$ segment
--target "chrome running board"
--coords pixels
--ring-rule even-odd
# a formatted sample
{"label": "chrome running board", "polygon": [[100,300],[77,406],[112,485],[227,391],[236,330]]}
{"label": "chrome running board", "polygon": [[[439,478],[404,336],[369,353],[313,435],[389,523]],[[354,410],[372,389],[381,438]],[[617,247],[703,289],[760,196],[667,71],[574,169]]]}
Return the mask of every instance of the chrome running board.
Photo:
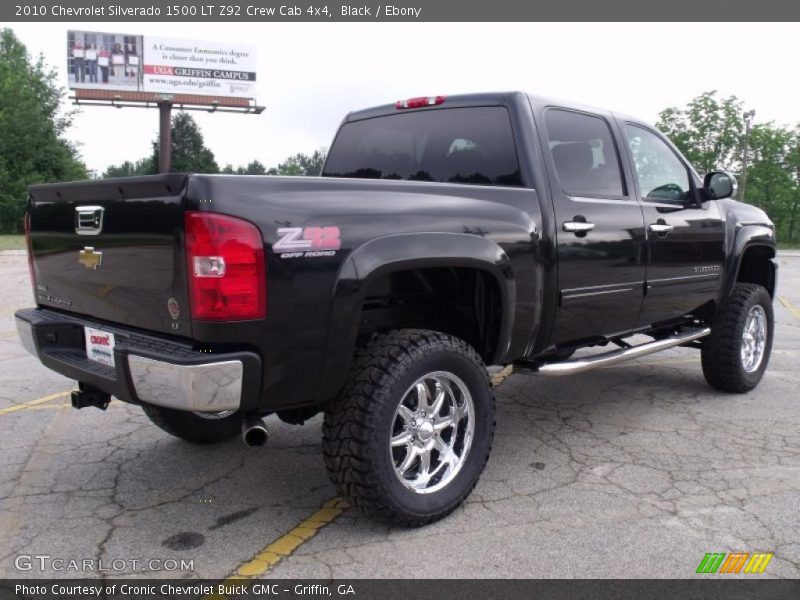
{"label": "chrome running board", "polygon": [[707,327],[694,329],[662,339],[597,355],[552,363],[545,363],[538,368],[537,372],[546,376],[560,376],[583,372],[599,367],[611,365],[671,348],[710,335],[711,329]]}

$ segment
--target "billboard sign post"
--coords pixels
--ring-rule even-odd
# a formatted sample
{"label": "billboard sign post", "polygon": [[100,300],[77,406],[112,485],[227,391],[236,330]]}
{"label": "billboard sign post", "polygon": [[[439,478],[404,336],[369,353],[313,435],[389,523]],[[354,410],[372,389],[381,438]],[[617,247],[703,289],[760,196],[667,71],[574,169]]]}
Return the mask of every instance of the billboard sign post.
{"label": "billboard sign post", "polygon": [[171,111],[172,105],[170,101],[163,101],[158,103],[159,109],[159,173],[169,173],[171,165],[171,150],[172,146],[171,123]]}

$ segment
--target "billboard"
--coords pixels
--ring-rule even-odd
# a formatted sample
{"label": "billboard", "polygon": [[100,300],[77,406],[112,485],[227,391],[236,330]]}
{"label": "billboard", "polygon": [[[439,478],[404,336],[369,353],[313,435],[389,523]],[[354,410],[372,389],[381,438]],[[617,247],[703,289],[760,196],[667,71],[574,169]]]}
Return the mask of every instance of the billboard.
{"label": "billboard", "polygon": [[248,45],[220,42],[207,42],[157,37],[82,31],[69,31],[67,49],[69,89],[114,90],[176,95],[183,94],[238,98],[255,98],[256,57],[254,48]]}

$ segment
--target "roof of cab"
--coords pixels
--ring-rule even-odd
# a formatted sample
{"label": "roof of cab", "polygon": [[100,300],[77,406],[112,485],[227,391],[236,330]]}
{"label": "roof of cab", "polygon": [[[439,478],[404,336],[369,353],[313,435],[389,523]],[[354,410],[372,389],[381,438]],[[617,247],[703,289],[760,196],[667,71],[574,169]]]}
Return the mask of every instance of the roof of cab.
{"label": "roof of cab", "polygon": [[[449,96],[445,96],[446,100],[443,104],[415,109],[404,109],[408,111],[417,110],[434,110],[444,108],[464,107],[473,106],[496,106],[506,104],[510,95],[515,94],[519,94],[519,92],[506,92],[504,93],[486,93],[464,94]],[[386,104],[355,111],[349,113],[345,120],[352,121],[399,113],[394,101],[390,104]]]}
{"label": "roof of cab", "polygon": [[[408,111],[419,110],[439,110],[449,108],[476,106],[496,106],[510,104],[512,99],[527,98],[533,106],[554,106],[593,113],[601,115],[613,115],[626,121],[645,123],[642,120],[605,109],[570,101],[529,94],[518,91],[509,92],[497,92],[451,95],[446,95],[444,104],[412,109],[403,109]],[[350,112],[345,118],[346,122],[399,113],[395,103],[391,103]]]}

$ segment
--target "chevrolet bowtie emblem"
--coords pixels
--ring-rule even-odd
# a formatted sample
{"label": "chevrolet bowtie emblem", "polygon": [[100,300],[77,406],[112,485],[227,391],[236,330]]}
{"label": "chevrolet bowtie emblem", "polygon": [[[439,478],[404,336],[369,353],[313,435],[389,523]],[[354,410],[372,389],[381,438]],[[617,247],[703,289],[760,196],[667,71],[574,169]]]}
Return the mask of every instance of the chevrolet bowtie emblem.
{"label": "chevrolet bowtie emblem", "polygon": [[79,255],[78,262],[84,265],[88,269],[96,269],[101,266],[102,260],[102,252],[99,251],[95,251],[94,247],[86,247],[79,251]]}

